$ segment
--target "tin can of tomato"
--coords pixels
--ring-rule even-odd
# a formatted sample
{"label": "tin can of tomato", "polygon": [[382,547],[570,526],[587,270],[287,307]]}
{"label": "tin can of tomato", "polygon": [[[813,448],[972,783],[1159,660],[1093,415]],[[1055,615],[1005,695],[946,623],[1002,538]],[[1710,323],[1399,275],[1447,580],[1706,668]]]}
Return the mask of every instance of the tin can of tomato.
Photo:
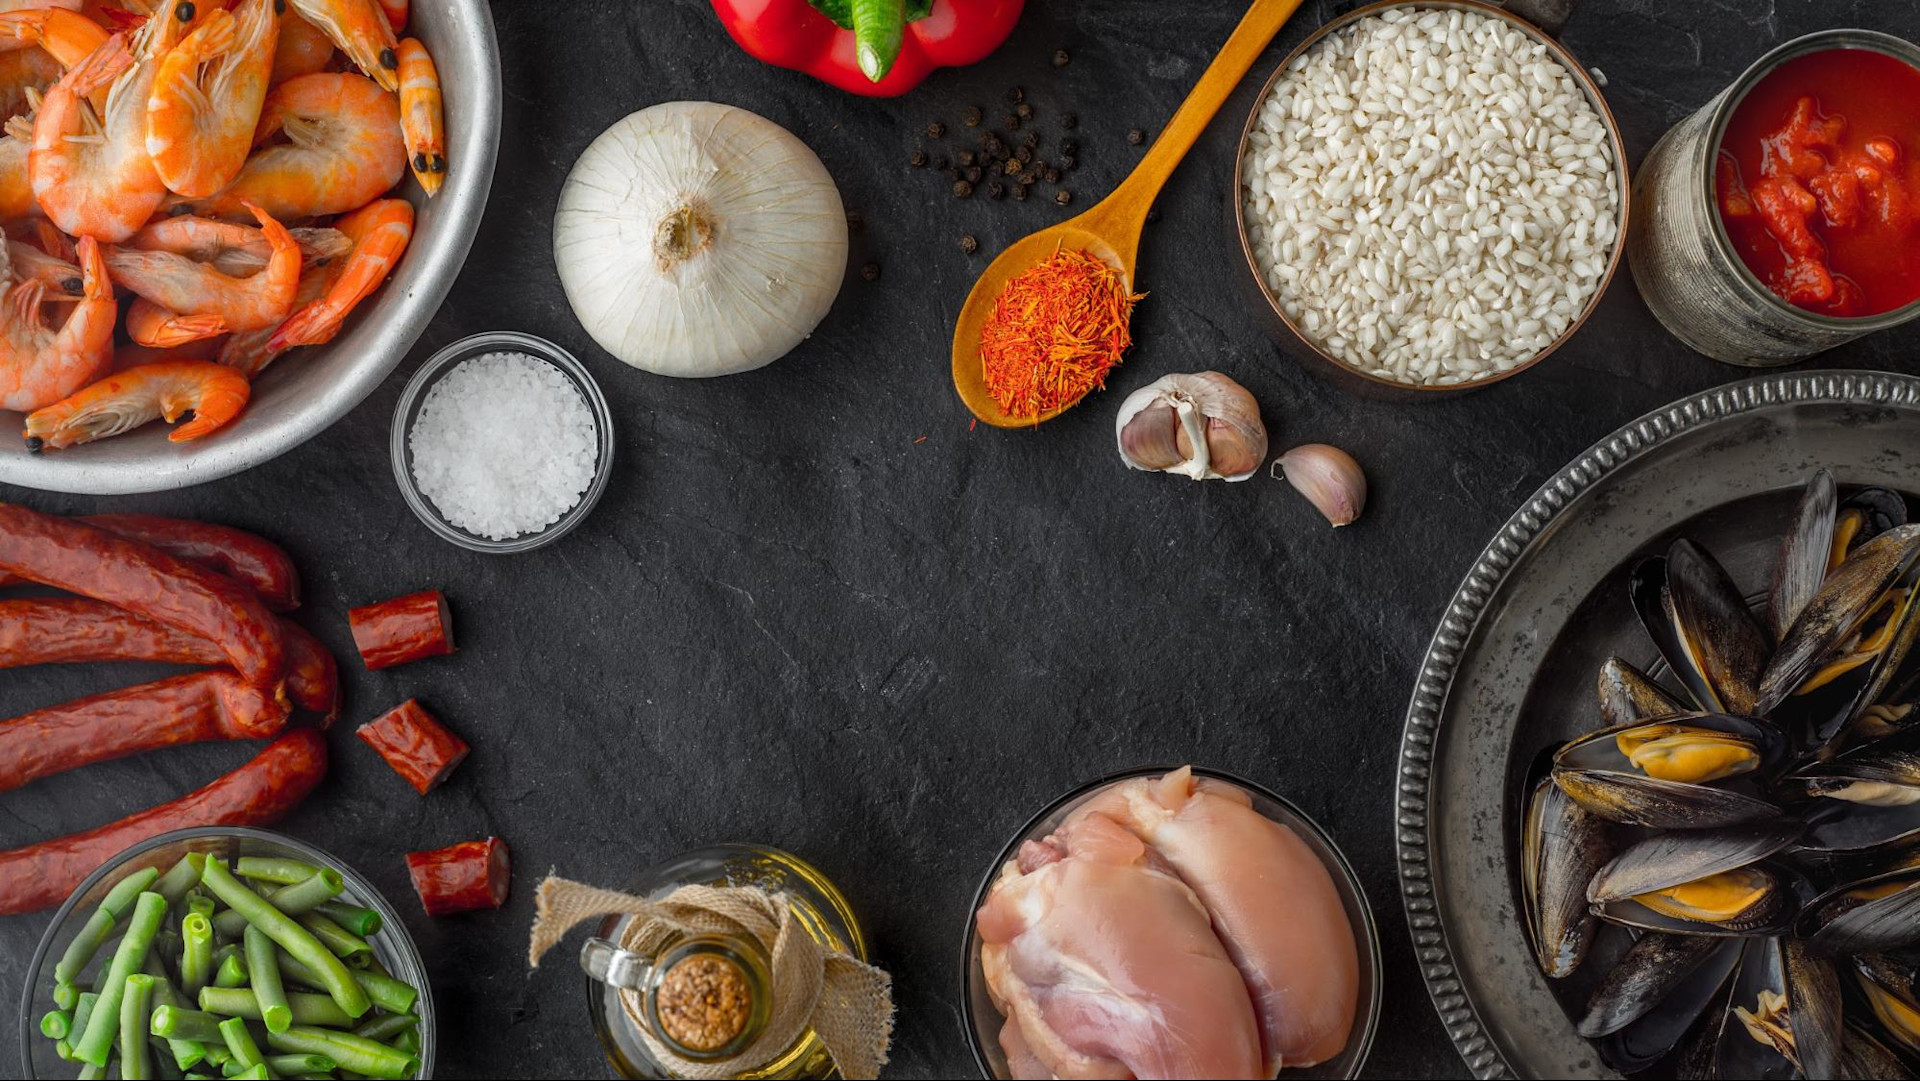
{"label": "tin can of tomato", "polygon": [[1755,62],[1732,85],[1671,130],[1656,144],[1636,173],[1626,254],[1637,286],[1647,304],[1666,329],[1690,347],[1719,361],[1757,367],[1789,364],[1875,331],[1920,318],[1920,300],[1872,315],[1841,317],[1817,313],[1791,304],[1771,290],[1741,259],[1717,206],[1716,163],[1730,120],[1753,88],[1784,63],[1810,54],[1840,49],[1872,50],[1920,70],[1920,47],[1897,37],[1860,29],[1835,29],[1807,35],[1779,46]]}

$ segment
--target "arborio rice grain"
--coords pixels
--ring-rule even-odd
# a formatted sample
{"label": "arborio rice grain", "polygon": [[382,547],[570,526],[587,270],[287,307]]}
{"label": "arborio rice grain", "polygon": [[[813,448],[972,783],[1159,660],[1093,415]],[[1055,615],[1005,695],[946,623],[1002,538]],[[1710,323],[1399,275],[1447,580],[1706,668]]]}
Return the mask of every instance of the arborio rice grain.
{"label": "arborio rice grain", "polygon": [[1295,60],[1262,107],[1242,167],[1246,219],[1252,250],[1271,291],[1307,338],[1356,369],[1404,383],[1455,384],[1486,378],[1524,363],[1561,335],[1584,309],[1604,274],[1616,240],[1618,197],[1611,142],[1605,125],[1564,67],[1543,46],[1502,20],[1469,12],[1396,10],[1355,22]]}

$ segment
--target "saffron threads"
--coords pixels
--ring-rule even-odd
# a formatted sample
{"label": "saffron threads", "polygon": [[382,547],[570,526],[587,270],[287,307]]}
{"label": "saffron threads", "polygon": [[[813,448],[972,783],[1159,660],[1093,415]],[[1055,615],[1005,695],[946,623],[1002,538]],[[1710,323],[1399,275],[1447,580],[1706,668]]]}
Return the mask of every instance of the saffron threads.
{"label": "saffron threads", "polygon": [[1008,281],[982,329],[981,350],[984,383],[1003,412],[1013,418],[1038,422],[1041,415],[1072,406],[1092,390],[1103,387],[1108,374],[1131,344],[1129,321],[1134,302],[1146,295],[1132,293],[1119,270],[1085,250],[1061,250]]}

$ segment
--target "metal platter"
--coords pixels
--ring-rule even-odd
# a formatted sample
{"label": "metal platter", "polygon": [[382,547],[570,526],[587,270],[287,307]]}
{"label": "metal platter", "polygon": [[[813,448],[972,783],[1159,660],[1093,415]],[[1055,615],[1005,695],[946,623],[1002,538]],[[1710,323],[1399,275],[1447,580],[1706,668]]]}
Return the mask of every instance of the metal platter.
{"label": "metal platter", "polygon": [[1522,926],[1514,861],[1520,793],[1536,753],[1598,723],[1592,685],[1600,663],[1611,654],[1650,664],[1652,655],[1626,600],[1625,578],[1630,562],[1686,533],[1718,556],[1746,592],[1761,590],[1799,486],[1814,468],[1828,466],[1842,485],[1880,484],[1914,496],[1920,489],[1920,379],[1883,373],[1807,372],[1750,379],[1679,401],[1616,430],[1555,475],[1520,508],[1484,550],[1453,597],[1423,661],[1403,734],[1394,812],[1403,899],[1427,988],[1453,1041],[1475,1077],[1611,1077],[1566,1012],[1579,1009],[1602,962],[1555,986],[1538,971]]}

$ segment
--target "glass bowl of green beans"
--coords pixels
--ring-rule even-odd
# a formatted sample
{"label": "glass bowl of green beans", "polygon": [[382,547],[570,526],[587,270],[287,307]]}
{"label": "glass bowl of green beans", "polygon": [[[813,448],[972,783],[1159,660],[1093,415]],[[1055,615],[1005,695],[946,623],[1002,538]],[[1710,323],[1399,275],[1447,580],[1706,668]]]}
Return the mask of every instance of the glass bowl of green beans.
{"label": "glass bowl of green beans", "polygon": [[346,1076],[431,1078],[435,1061],[436,1030],[431,991],[422,961],[399,915],[367,880],[325,851],[282,834],[239,826],[172,831],[132,846],[93,872],[58,909],[29,966],[19,1030],[24,1078]]}

